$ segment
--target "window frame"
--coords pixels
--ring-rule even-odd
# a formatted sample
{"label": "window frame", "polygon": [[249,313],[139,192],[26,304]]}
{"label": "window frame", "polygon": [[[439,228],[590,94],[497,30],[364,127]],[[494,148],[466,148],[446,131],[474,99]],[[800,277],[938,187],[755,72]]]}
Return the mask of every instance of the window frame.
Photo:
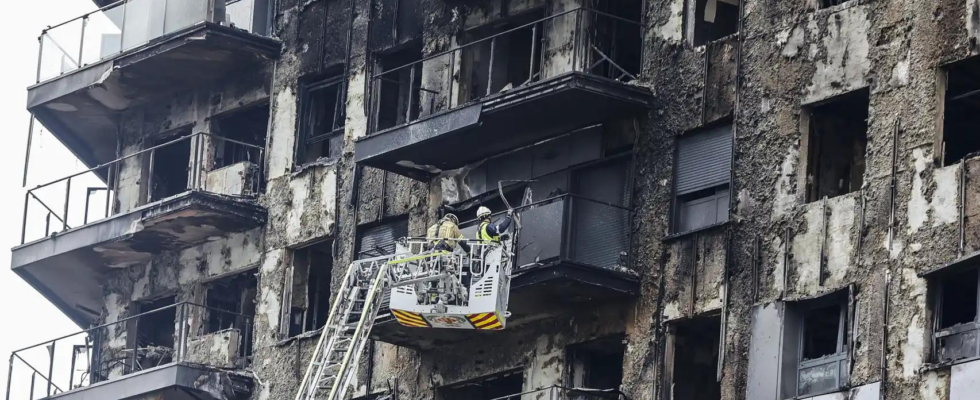
{"label": "window frame", "polygon": [[[934,308],[932,314],[933,323],[931,335],[932,343],[931,359],[935,362],[940,363],[949,362],[958,363],[973,360],[980,359],[980,271],[978,271],[976,285],[978,289],[978,294],[974,300],[977,308],[972,322],[961,323],[944,328],[940,328],[943,306],[943,295],[945,290],[944,279],[950,276],[955,276],[974,269],[980,269],[976,266],[957,271],[953,271],[933,277],[933,303]],[[939,359],[940,352],[943,347],[939,344],[944,339],[968,333],[969,332],[976,332],[978,337],[974,355],[956,359]]]}
{"label": "window frame", "polygon": [[[289,249],[289,265],[283,282],[284,286],[282,304],[286,305],[281,313],[280,334],[283,339],[290,339],[304,336],[314,332],[320,332],[327,321],[323,320],[323,325],[319,326],[314,325],[312,329],[307,329],[307,318],[309,314],[315,315],[318,307],[324,303],[317,302],[317,307],[309,308],[309,296],[311,283],[320,281],[311,281],[313,263],[309,261],[311,252],[321,246],[330,245],[330,267],[325,271],[327,276],[326,297],[326,314],[328,319],[332,300],[330,296],[333,270],[335,266],[333,262],[333,241],[329,239],[312,242],[299,247]],[[297,266],[296,261],[300,252],[307,252],[306,273],[306,290],[304,294],[306,306],[302,312],[303,318],[297,333],[291,334],[294,298],[297,294],[294,290]]]}
{"label": "window frame", "polygon": [[[725,224],[731,219],[731,199],[732,187],[731,172],[733,168],[734,146],[729,149],[732,155],[726,162],[730,172],[727,182],[703,189],[716,191],[712,195],[700,197],[685,201],[681,201],[682,195],[677,194],[678,173],[680,158],[680,143],[696,135],[709,133],[713,130],[728,125],[730,134],[734,136],[735,126],[733,119],[727,118],[683,133],[675,137],[674,144],[671,177],[671,197],[669,231],[668,238],[673,238]],[[697,201],[720,196],[719,190],[727,191],[729,198],[729,209],[724,218],[718,220],[714,223],[684,231],[680,231],[682,205],[692,203]],[[691,192],[684,195],[692,194],[697,192]]]}
{"label": "window frame", "polygon": [[[297,137],[294,154],[295,159],[293,164],[298,167],[313,164],[323,160],[330,160],[339,158],[342,154],[331,157],[329,149],[327,155],[322,155],[314,160],[306,160],[306,155],[310,146],[320,144],[325,141],[330,141],[344,134],[346,125],[346,92],[345,88],[346,82],[345,76],[342,72],[320,76],[316,78],[301,80],[298,99],[299,105],[299,111],[297,121]],[[328,132],[317,135],[313,134],[314,105],[313,97],[318,91],[327,90],[335,86],[337,91],[332,118],[331,128]]]}
{"label": "window frame", "polygon": [[[801,393],[800,379],[803,370],[832,364],[836,365],[835,372],[836,391],[846,386],[846,382],[850,375],[844,376],[839,372],[846,367],[849,371],[849,366],[842,365],[850,360],[848,333],[849,322],[848,317],[848,304],[843,298],[818,299],[813,303],[802,305],[801,310],[799,344],[797,354],[797,365],[796,384],[797,396],[803,397],[810,396],[817,396],[825,393],[821,392],[811,393]],[[807,329],[807,313],[817,309],[833,306],[837,306],[839,314],[838,319],[836,352],[832,354],[809,360],[804,360],[803,355],[805,348],[805,341]]]}

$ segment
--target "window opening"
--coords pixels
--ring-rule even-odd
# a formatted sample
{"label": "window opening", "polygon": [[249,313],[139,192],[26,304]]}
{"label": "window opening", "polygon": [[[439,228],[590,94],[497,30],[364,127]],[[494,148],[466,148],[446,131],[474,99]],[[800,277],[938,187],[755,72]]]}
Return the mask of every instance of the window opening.
{"label": "window opening", "polygon": [[869,94],[868,90],[862,90],[844,95],[818,106],[808,107],[804,110],[808,117],[808,143],[807,200],[811,202],[826,197],[830,198],[860,190],[863,182],[867,141]]}
{"label": "window opening", "polygon": [[170,363],[173,359],[175,346],[175,329],[177,317],[176,306],[161,311],[152,312],[175,304],[175,295],[152,300],[138,302],[136,308],[137,314],[150,313],[135,319],[132,323],[136,325],[136,335],[135,343],[130,342],[130,348],[137,353],[136,361],[137,365],[130,366],[132,372]]}
{"label": "window opening", "polygon": [[523,389],[523,376],[519,371],[515,371],[484,378],[465,383],[442,388],[440,390],[441,400],[519,400]]}
{"label": "window opening", "polygon": [[845,291],[822,298],[788,305],[785,331],[787,335],[784,357],[793,357],[796,362],[792,363],[796,378],[796,389],[787,396],[810,396],[834,392],[846,386],[848,379],[850,361],[848,357],[848,298]]}
{"label": "window opening", "polygon": [[298,148],[297,160],[302,164],[312,163],[322,158],[334,159],[340,156],[343,146],[343,135],[346,111],[343,97],[343,76],[335,74],[327,78],[302,85],[300,96],[301,119],[300,124],[300,135],[301,139]]}
{"label": "window opening", "polygon": [[952,65],[946,68],[944,90],[941,94],[943,104],[942,109],[942,146],[941,150],[943,165],[948,165],[958,162],[973,153],[980,151],[980,135],[975,134],[980,130],[980,120],[976,117],[980,111],[980,57],[975,57]]}
{"label": "window opening", "polygon": [[672,364],[667,367],[670,375],[665,387],[665,398],[675,400],[702,400],[721,399],[721,389],[716,377],[719,355],[719,340],[721,325],[719,316],[707,316],[674,323],[668,327],[673,345],[667,361]]}
{"label": "window opening", "polygon": [[[154,149],[152,172],[153,171],[152,187],[147,190],[147,203],[173,196],[187,191],[189,186],[189,176],[191,169],[191,139],[185,139]],[[190,131],[183,131],[177,134],[165,137],[150,143],[148,148],[170,142],[190,135]],[[145,157],[145,162],[149,162],[149,157]],[[148,169],[145,173],[149,173]]]}
{"label": "window opening", "polygon": [[[540,54],[532,54],[533,48],[541,49],[540,43],[535,47],[534,42],[541,42],[541,34],[536,37],[532,25],[488,40],[464,47],[462,51],[462,70],[460,76],[465,79],[461,92],[462,103],[521,86],[530,81],[537,79],[540,71]],[[466,33],[471,42],[475,42],[530,23],[543,18],[543,10],[537,9],[486,27],[477,28]],[[536,61],[531,65],[532,56]]]}
{"label": "window opening", "polygon": [[257,280],[255,271],[248,271],[212,282],[207,285],[206,298],[205,304],[208,308],[205,320],[205,334],[217,333],[224,330],[235,329],[242,335],[239,344],[239,354],[243,355],[246,363],[251,356],[253,319],[255,314],[255,304],[257,289]]}
{"label": "window opening", "polygon": [[[268,104],[252,107],[221,117],[214,122],[212,126],[216,134],[224,138],[260,147],[265,147],[270,114]],[[216,140],[214,144],[216,148],[214,154],[215,158],[214,169],[220,168],[242,162],[259,163],[259,149],[247,147],[239,144],[222,140]]]}
{"label": "window opening", "polygon": [[292,263],[293,269],[292,292],[288,337],[293,337],[304,333],[318,330],[324,326],[329,316],[330,304],[330,289],[333,259],[331,246],[332,242],[327,241],[294,250]]}
{"label": "window opening", "polygon": [[[420,42],[414,42],[406,48],[396,52],[378,56],[379,74],[380,87],[378,97],[376,130],[382,130],[407,123],[418,119],[421,108],[422,63],[417,63],[422,57],[422,47]],[[425,96],[434,100],[435,96]]]}
{"label": "window opening", "polygon": [[691,43],[696,47],[720,39],[738,32],[740,13],[740,0],[690,0],[688,7],[695,7],[688,10],[689,21],[693,20],[688,29]]}
{"label": "window opening", "polygon": [[607,389],[618,390],[622,383],[624,355],[625,349],[622,336],[617,335],[612,337],[599,339],[571,346],[569,350],[571,362],[570,380],[572,388]]}
{"label": "window opening", "polygon": [[935,309],[936,320],[934,333],[936,361],[943,362],[976,357],[980,356],[978,348],[978,336],[980,326],[977,321],[978,305],[978,287],[980,287],[980,272],[975,268],[966,271],[948,274],[941,277],[938,283],[938,294],[936,298],[937,303]]}
{"label": "window opening", "polygon": [[675,196],[673,232],[678,234],[729,221],[729,187],[731,170],[732,144],[732,125],[724,125],[687,134],[678,139],[675,167]]}

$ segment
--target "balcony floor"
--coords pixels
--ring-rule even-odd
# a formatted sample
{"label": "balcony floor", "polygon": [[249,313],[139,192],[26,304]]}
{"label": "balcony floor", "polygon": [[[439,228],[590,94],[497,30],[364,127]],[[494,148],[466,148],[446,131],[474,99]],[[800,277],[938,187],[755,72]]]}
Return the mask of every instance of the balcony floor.
{"label": "balcony floor", "polygon": [[388,316],[377,322],[372,330],[372,339],[414,349],[429,350],[442,345],[477,339],[487,336],[501,335],[532,322],[570,313],[589,307],[616,302],[627,303],[639,295],[639,281],[635,276],[605,269],[581,265],[565,261],[527,268],[515,273],[511,283],[511,290],[508,310],[511,314],[505,330],[494,331],[420,328],[404,327]]}
{"label": "balcony floor", "polygon": [[119,112],[181,92],[209,86],[227,77],[246,71],[258,71],[279,54],[280,45],[278,41],[237,29],[205,22],[183,29],[121,54],[55,77],[28,88],[28,110],[81,160],[91,167],[115,159],[117,125]]}
{"label": "balcony floor", "polygon": [[497,94],[473,103],[427,117],[409,124],[392,128],[361,139],[355,143],[355,162],[425,181],[441,171],[459,168],[494,155],[525,146],[580,128],[649,109],[653,97],[649,89],[583,73],[571,72],[543,81]]}
{"label": "balcony floor", "polygon": [[[180,363],[174,363],[139,372],[45,398],[53,400],[90,400],[123,399],[151,395],[155,398],[169,400],[243,400],[249,398],[245,392],[250,392],[251,379],[241,375],[203,366]],[[225,387],[231,384],[234,388]],[[227,395],[234,392],[238,395]]]}
{"label": "balcony floor", "polygon": [[266,219],[266,210],[252,202],[224,196],[190,191],[145,206],[16,247],[12,251],[11,268],[79,325],[86,326],[97,316],[102,307],[102,278],[107,271],[148,260],[160,252],[184,249],[233,232],[241,232],[261,226]]}

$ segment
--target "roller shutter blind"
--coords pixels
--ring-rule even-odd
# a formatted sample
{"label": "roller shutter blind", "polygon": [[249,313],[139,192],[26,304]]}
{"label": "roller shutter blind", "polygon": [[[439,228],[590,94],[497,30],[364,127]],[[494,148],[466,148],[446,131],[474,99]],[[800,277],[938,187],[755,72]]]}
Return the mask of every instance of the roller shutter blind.
{"label": "roller shutter blind", "polygon": [[360,257],[369,256],[376,256],[386,254],[392,254],[395,250],[395,246],[397,239],[408,236],[408,218],[400,218],[383,224],[364,229],[359,233],[358,250]]}
{"label": "roller shutter blind", "polygon": [[730,175],[732,150],[731,125],[725,125],[682,137],[678,142],[678,147],[676,169],[676,195],[682,195],[729,183]]}

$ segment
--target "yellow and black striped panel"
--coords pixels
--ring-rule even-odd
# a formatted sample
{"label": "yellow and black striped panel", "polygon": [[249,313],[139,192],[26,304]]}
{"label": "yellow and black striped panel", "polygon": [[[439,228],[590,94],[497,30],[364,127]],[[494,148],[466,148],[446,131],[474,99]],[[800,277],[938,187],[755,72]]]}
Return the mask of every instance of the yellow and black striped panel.
{"label": "yellow and black striped panel", "polygon": [[471,314],[467,315],[467,318],[476,329],[485,330],[498,330],[503,329],[503,325],[498,317],[497,313],[480,313],[478,314]]}
{"label": "yellow and black striped panel", "polygon": [[419,327],[424,328],[429,327],[429,325],[420,314],[412,312],[398,310],[392,309],[392,313],[396,319],[399,323],[405,326],[414,327]]}

